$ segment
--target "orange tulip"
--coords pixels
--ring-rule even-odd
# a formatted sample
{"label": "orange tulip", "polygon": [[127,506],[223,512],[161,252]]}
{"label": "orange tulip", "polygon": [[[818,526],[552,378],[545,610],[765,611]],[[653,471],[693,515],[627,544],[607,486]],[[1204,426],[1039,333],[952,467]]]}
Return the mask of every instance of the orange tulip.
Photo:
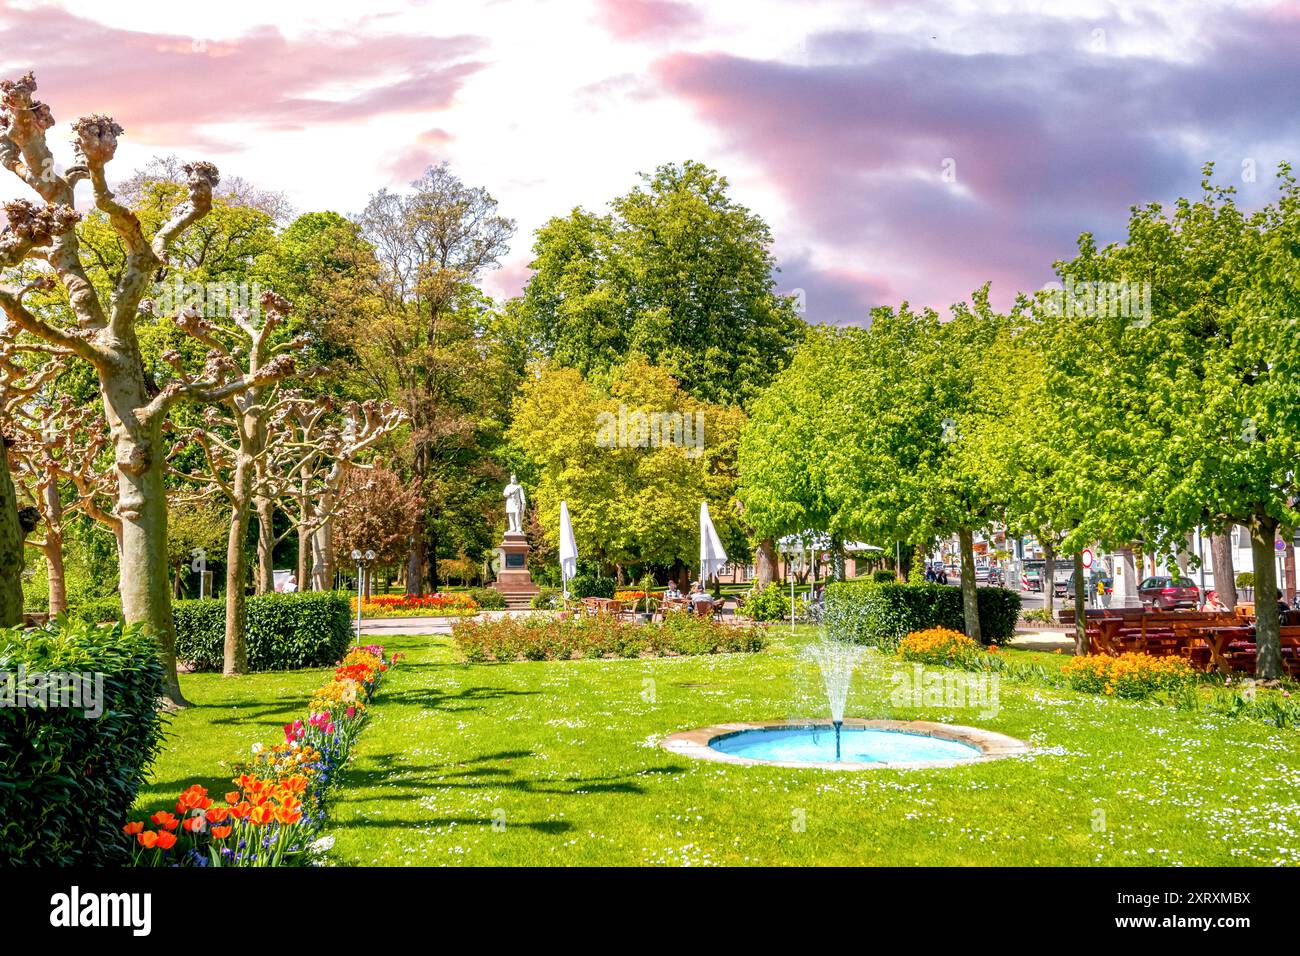
{"label": "orange tulip", "polygon": [[256,826],[260,826],[270,822],[273,817],[273,809],[264,805],[254,806],[249,816],[249,822]]}
{"label": "orange tulip", "polygon": [[137,822],[129,822],[123,826],[123,832],[128,836],[138,834],[142,832],[144,826],[143,822],[135,821]]}
{"label": "orange tulip", "polygon": [[288,826],[298,823],[302,817],[302,812],[299,810],[282,807],[275,811],[275,819],[282,825]]}
{"label": "orange tulip", "polygon": [[158,841],[160,835],[153,831],[145,831],[137,834],[137,839],[140,845],[148,849],[152,849]]}
{"label": "orange tulip", "polygon": [[225,795],[226,802],[232,805],[239,803],[240,799],[240,792],[238,790],[227,792]]}
{"label": "orange tulip", "polygon": [[160,849],[167,850],[174,846],[177,841],[176,837],[173,833],[167,832],[162,832],[157,835],[157,844]]}
{"label": "orange tulip", "polygon": [[251,804],[247,802],[242,802],[230,809],[230,814],[234,819],[242,820],[248,817],[253,809]]}
{"label": "orange tulip", "polygon": [[210,823],[219,824],[228,816],[230,812],[228,808],[222,807],[212,807],[206,811],[206,818]]}
{"label": "orange tulip", "polygon": [[225,839],[232,831],[232,827],[229,825],[212,827],[211,836],[217,840]]}
{"label": "orange tulip", "polygon": [[205,829],[206,823],[203,817],[199,816],[193,816],[185,819],[183,823],[184,830],[191,833],[201,832]]}

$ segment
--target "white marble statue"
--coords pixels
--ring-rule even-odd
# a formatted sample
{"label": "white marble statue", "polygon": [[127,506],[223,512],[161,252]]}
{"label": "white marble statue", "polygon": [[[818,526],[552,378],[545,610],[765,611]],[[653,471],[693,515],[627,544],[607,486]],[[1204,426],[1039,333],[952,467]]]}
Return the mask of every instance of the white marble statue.
{"label": "white marble statue", "polygon": [[523,489],[517,482],[516,475],[512,473],[509,484],[505,487],[503,495],[506,503],[506,512],[508,523],[508,533],[522,533],[522,522],[527,502]]}

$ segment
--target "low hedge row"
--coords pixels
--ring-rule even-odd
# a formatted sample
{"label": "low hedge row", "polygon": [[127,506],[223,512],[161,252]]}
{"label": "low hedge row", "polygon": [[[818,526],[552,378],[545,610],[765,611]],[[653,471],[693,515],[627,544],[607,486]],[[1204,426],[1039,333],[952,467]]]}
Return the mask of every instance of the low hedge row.
{"label": "low hedge row", "polygon": [[558,619],[550,615],[536,615],[525,618],[506,618],[484,622],[474,621],[458,622],[452,627],[454,640],[470,662],[597,658],[711,654],[721,652],[757,652],[767,643],[761,628],[728,625],[682,613],[669,615],[662,623],[638,624],[603,617]]}
{"label": "low hedge row", "polygon": [[[935,584],[911,584],[850,581],[828,585],[825,591],[824,619],[827,628],[836,638],[892,650],[909,633],[939,627],[960,631],[965,629],[961,588]],[[977,588],[980,623],[985,644],[1006,644],[1014,635],[1021,602],[1019,593],[998,587]]]}
{"label": "low hedge row", "polygon": [[[89,624],[64,618],[42,629],[24,632],[21,628],[0,631],[0,802],[0,867],[42,865],[115,865],[130,861],[120,839],[120,821],[128,813],[158,751],[163,728],[157,701],[165,686],[156,643],[137,626]],[[85,675],[89,680],[78,688],[80,700],[72,692],[74,675]],[[48,705],[53,697],[58,706],[32,705],[33,698]],[[52,694],[56,673],[60,693]]]}
{"label": "low hedge row", "polygon": [[[340,659],[353,639],[350,600],[340,592],[301,592],[284,594],[277,593],[248,597],[246,604],[246,641],[249,670],[254,671],[281,670],[326,666]],[[174,602],[174,610],[177,634],[177,657],[200,671],[221,670],[224,655],[225,603],[221,598]]]}
{"label": "low hedge row", "polygon": [[[299,592],[286,594],[274,593],[249,597],[246,602],[246,638],[250,671],[282,670],[326,666],[339,659],[353,639],[351,598],[343,592]],[[199,671],[220,671],[224,654],[225,602],[221,598],[173,601],[173,607],[177,637],[177,658]],[[70,617],[90,624],[121,619],[120,599],[115,597],[85,602],[70,611]]]}

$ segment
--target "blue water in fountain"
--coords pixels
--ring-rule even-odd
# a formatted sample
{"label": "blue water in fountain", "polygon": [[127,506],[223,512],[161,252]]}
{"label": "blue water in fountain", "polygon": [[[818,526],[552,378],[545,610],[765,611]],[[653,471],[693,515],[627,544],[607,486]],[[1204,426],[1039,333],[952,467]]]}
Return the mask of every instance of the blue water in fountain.
{"label": "blue water in fountain", "polygon": [[[898,731],[846,728],[842,729],[839,761],[860,763],[944,761],[975,758],[982,754],[978,748],[955,741]],[[713,739],[708,746],[723,753],[755,760],[786,762],[836,763],[836,734],[831,726],[747,730]]]}

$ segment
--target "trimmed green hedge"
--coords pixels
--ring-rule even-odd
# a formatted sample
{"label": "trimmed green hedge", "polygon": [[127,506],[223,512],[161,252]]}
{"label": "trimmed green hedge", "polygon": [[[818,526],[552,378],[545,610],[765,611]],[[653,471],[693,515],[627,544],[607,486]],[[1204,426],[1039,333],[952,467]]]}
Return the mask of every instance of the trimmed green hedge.
{"label": "trimmed green hedge", "polygon": [[[65,865],[115,865],[130,862],[120,828],[157,753],[163,729],[157,700],[164,690],[164,676],[156,643],[139,628],[117,624],[98,626],[63,617],[46,628],[24,632],[21,628],[0,630],[0,690],[6,706],[0,706],[0,866]],[[18,698],[17,675],[24,668],[27,686],[34,694],[33,674],[102,675],[101,692],[61,701],[79,706],[10,706],[10,697]]]}
{"label": "trimmed green hedge", "polygon": [[[284,594],[274,593],[246,598],[246,637],[250,671],[282,670],[327,666],[337,661],[354,638],[350,597],[342,592],[300,592]],[[225,601],[221,598],[173,601],[177,640],[177,657],[200,671],[220,671],[224,655]],[[70,617],[91,624],[121,619],[120,598],[114,597],[82,603],[70,612]]]}
{"label": "trimmed green hedge", "polygon": [[[281,670],[326,666],[338,661],[354,638],[349,598],[340,592],[268,593],[246,599],[246,639],[249,670],[254,671]],[[225,602],[221,599],[174,601],[178,659],[190,663],[199,671],[221,670],[224,654]]]}
{"label": "trimmed green hedge", "polygon": [[[906,584],[851,581],[828,585],[825,592],[824,620],[828,629],[836,638],[892,650],[907,633],[935,627],[943,627],[965,632],[961,588],[935,584]],[[982,636],[986,644],[1006,644],[1014,635],[1021,604],[1019,593],[996,587],[982,587],[977,589]]]}

